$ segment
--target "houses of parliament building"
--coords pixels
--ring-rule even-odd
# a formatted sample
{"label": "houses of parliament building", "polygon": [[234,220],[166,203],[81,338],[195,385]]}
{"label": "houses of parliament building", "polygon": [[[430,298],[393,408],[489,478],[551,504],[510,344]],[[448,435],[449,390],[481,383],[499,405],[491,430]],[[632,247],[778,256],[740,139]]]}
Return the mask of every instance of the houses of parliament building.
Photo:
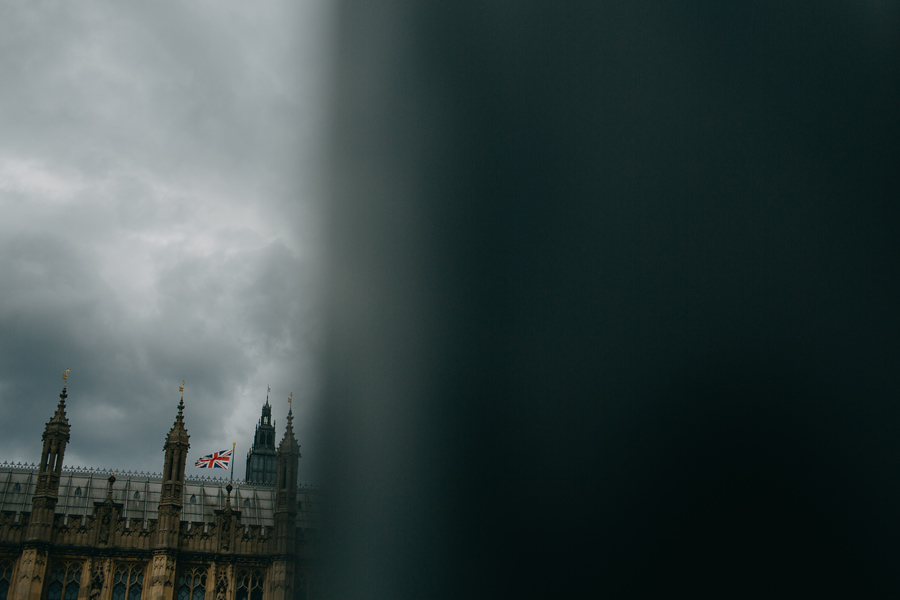
{"label": "houses of parliament building", "polygon": [[291,411],[278,447],[267,398],[247,461],[246,481],[235,487],[221,479],[185,477],[185,466],[190,445],[183,414],[183,390],[176,417],[164,443],[165,456],[162,474],[128,473],[117,476],[100,470],[63,468],[63,460],[70,429],[66,413],[67,392],[64,386],[55,412],[45,426],[39,465],[0,464],[0,600],[310,600],[318,596],[315,545],[319,495],[315,487],[298,485],[299,445],[293,432]]}

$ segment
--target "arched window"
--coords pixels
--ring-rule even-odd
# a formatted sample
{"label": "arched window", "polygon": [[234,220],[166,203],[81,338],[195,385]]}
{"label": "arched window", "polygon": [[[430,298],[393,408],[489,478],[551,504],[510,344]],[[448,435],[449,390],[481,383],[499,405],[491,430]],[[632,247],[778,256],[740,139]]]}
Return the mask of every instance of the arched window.
{"label": "arched window", "polygon": [[196,495],[194,494],[192,494],[189,500],[191,504],[192,503],[196,503]]}
{"label": "arched window", "polygon": [[15,492],[19,492],[21,489],[20,483],[16,482],[14,486],[14,490]]}
{"label": "arched window", "polygon": [[134,494],[134,499],[139,499],[140,497],[140,493],[139,491],[135,491]]}
{"label": "arched window", "polygon": [[78,596],[82,566],[81,562],[60,562],[55,564],[49,578],[49,583],[47,589],[47,600],[76,600]]}
{"label": "arched window", "polygon": [[188,567],[184,569],[179,577],[177,584],[176,600],[204,600],[206,583],[206,569],[199,567]]}
{"label": "arched window", "polygon": [[74,494],[76,496],[81,496],[82,494],[81,488],[80,487],[76,487]]}
{"label": "arched window", "polygon": [[144,575],[144,565],[140,564],[120,564],[117,565],[113,581],[112,600],[140,600],[142,593],[142,587]]}
{"label": "arched window", "polygon": [[3,559],[5,560],[0,560],[0,600],[7,600],[11,584],[12,576],[13,564],[11,560]]}
{"label": "arched window", "polygon": [[242,569],[238,571],[236,581],[237,587],[236,600],[263,600],[263,575],[260,569]]}

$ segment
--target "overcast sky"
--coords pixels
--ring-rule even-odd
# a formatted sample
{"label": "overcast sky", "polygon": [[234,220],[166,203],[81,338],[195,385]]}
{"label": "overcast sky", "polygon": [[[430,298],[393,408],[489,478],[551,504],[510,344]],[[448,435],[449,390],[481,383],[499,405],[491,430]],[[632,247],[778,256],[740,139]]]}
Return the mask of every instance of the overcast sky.
{"label": "overcast sky", "polygon": [[63,370],[70,368],[68,414],[72,432],[64,463],[120,470],[161,471],[164,438],[175,417],[181,380],[186,380],[185,420],[192,441],[187,474],[211,474],[191,466],[198,456],[237,445],[237,479],[244,476],[244,459],[269,385],[279,439],[283,435],[288,395],[293,392],[295,425],[302,451],[300,481],[316,481],[316,354],[321,335],[317,304],[321,235],[322,136],[325,131],[329,14],[324,1],[244,3],[218,0],[143,4],[30,2],[3,6],[0,21],[0,406],[0,460],[37,462],[41,449],[41,432],[57,404]]}

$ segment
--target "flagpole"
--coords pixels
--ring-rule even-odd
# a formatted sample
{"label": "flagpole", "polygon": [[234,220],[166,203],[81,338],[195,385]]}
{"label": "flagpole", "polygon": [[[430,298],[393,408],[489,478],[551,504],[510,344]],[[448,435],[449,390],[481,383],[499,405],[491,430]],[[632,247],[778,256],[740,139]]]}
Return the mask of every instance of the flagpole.
{"label": "flagpole", "polygon": [[231,475],[230,482],[233,482],[233,477],[235,461],[235,453],[234,451],[236,446],[236,442],[233,442],[233,449],[231,458],[232,460],[231,471]]}

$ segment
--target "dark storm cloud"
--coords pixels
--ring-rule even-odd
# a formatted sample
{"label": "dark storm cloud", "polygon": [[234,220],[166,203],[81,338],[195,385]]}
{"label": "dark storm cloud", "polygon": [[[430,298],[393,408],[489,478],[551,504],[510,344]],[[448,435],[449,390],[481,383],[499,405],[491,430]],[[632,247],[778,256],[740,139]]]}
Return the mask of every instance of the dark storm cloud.
{"label": "dark storm cloud", "polygon": [[186,417],[194,454],[204,454],[238,442],[238,458],[244,455],[269,384],[276,418],[282,428],[289,392],[294,392],[297,429],[306,459],[300,476],[312,476],[310,444],[316,384],[313,359],[316,340],[318,146],[323,124],[322,96],[327,15],[322,5],[185,3],[144,5],[32,3],[6,11],[0,22],[0,130],[0,279],[0,460],[35,460],[40,450],[40,431],[56,405],[62,371],[69,367],[69,418],[73,429],[66,464],[159,471],[162,443],[175,415],[180,381],[186,379]]}

